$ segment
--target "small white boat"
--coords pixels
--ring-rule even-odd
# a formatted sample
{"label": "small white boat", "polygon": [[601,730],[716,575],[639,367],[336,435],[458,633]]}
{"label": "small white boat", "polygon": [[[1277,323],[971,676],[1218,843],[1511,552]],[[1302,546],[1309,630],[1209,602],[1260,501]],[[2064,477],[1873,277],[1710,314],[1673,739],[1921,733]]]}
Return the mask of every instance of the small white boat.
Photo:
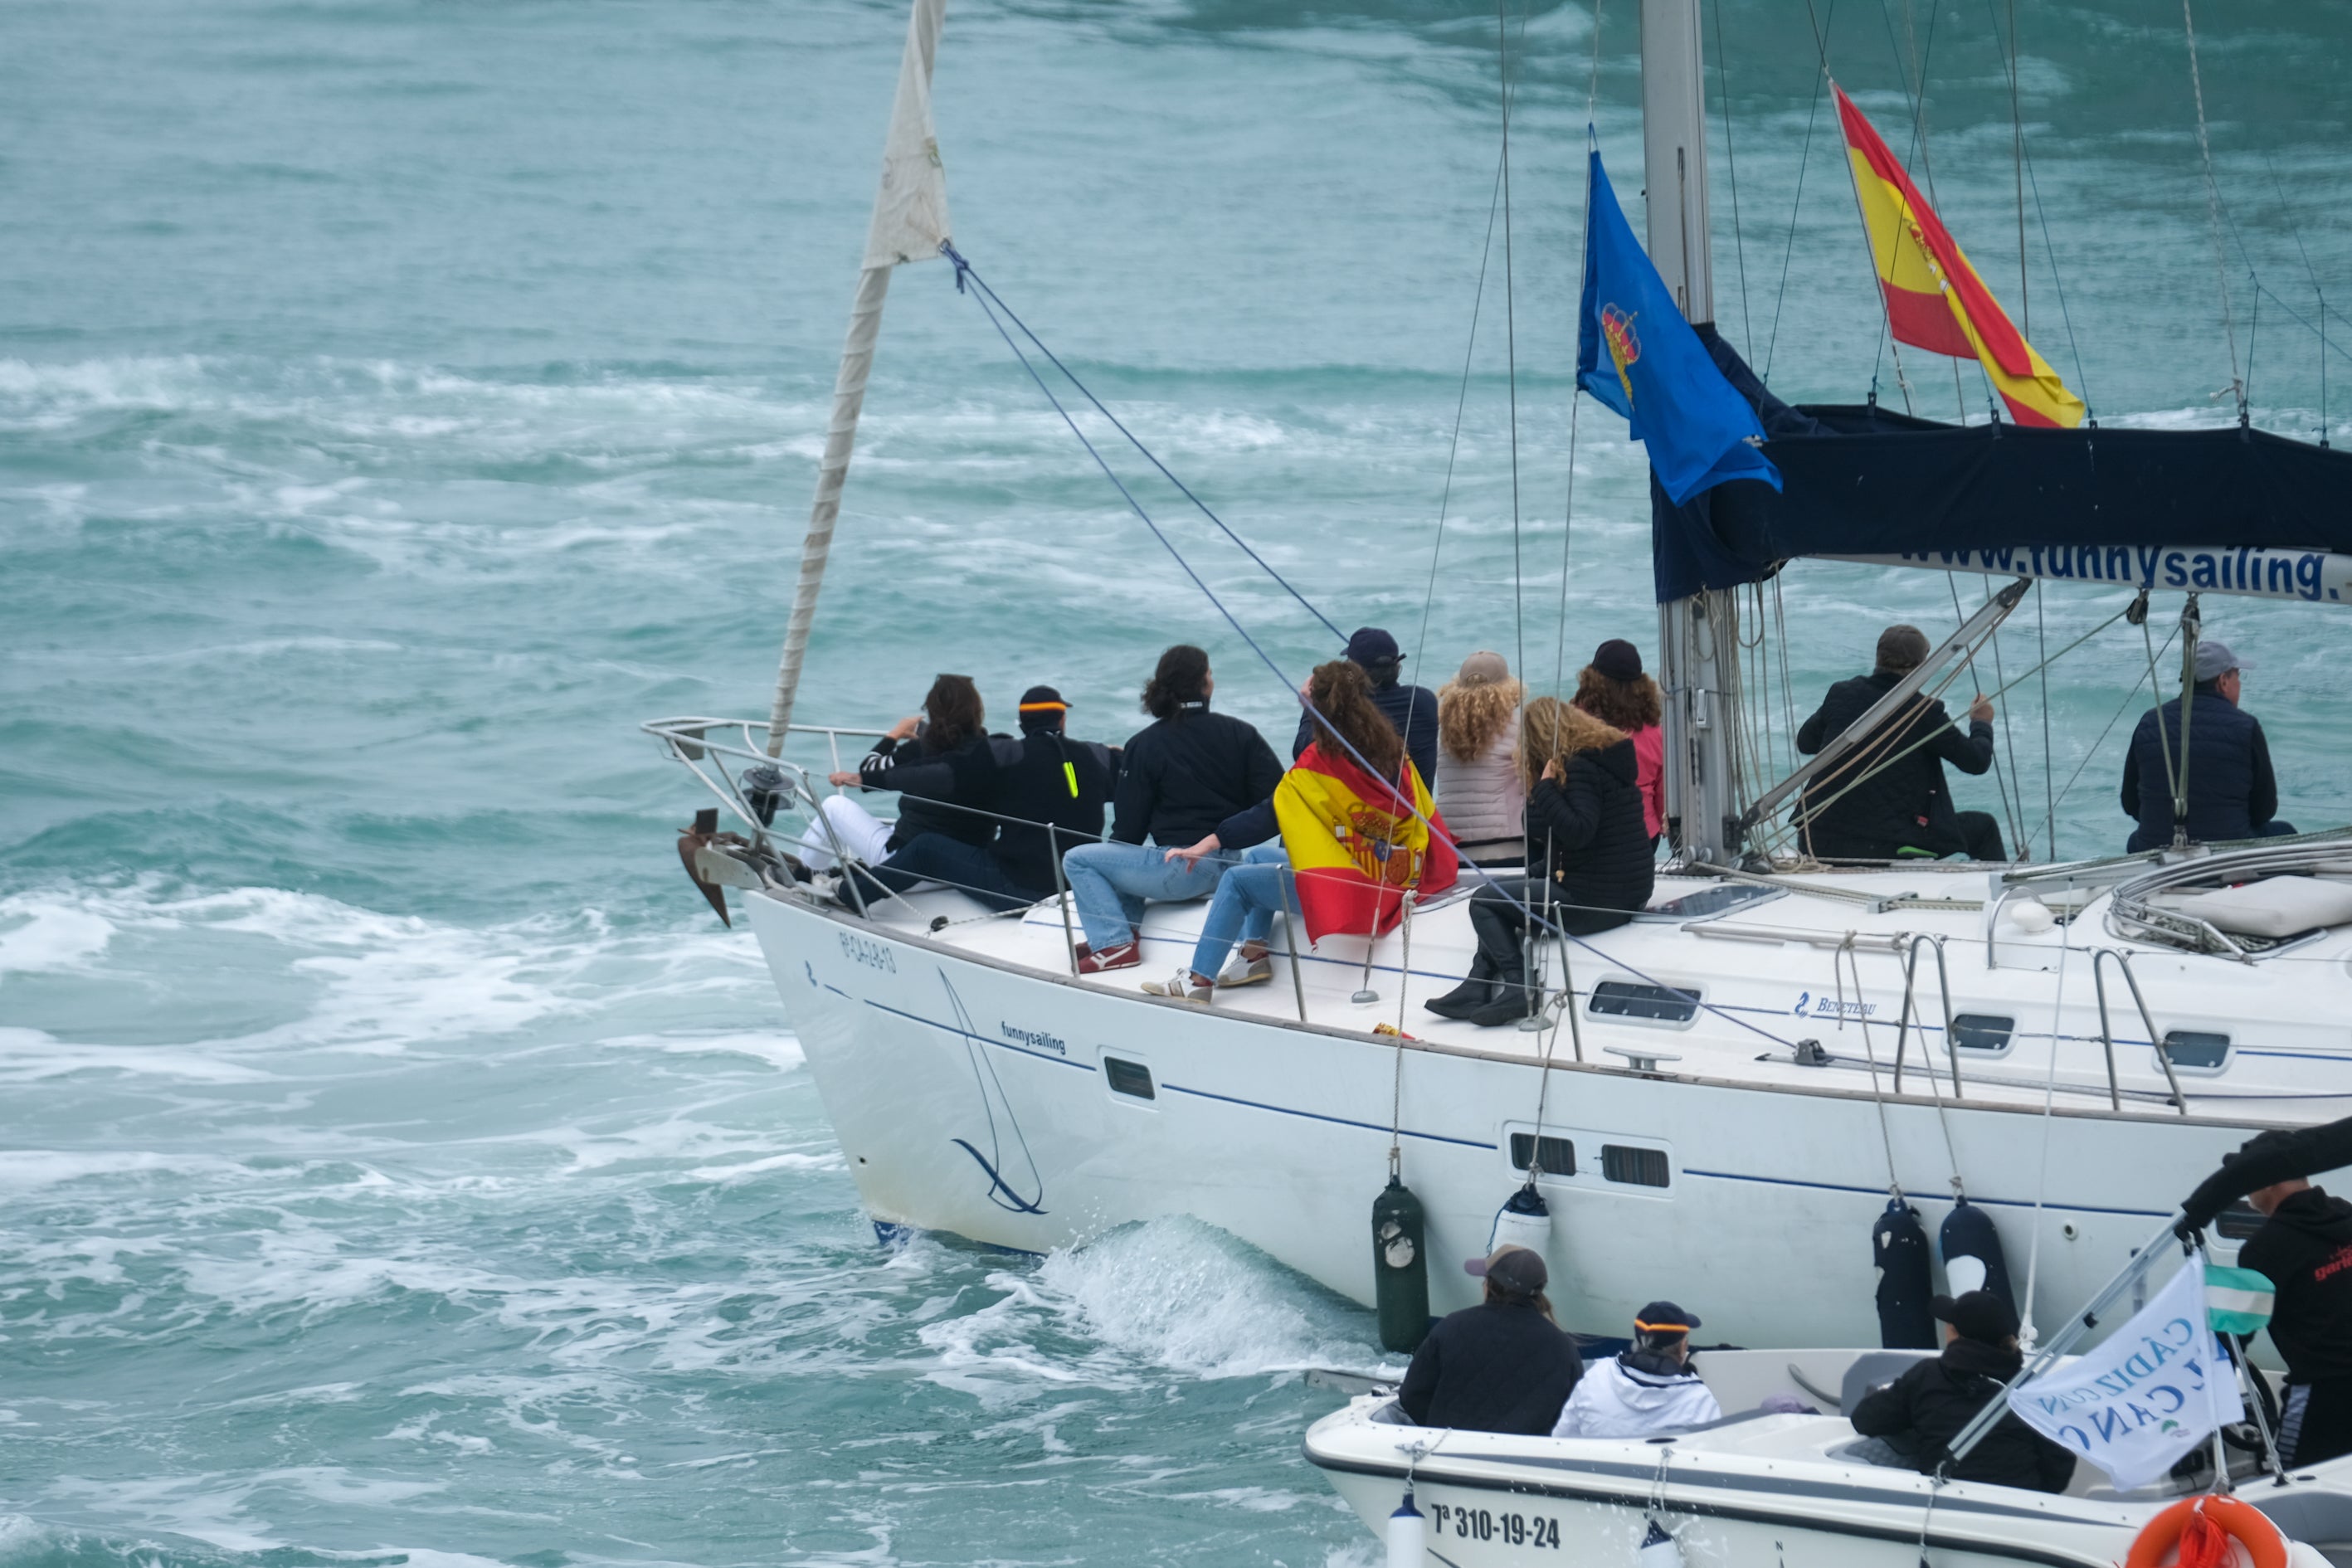
{"label": "small white boat", "polygon": [[[1705,1428],[1653,1439],[1571,1439],[1436,1430],[1410,1426],[1387,1394],[1366,1394],[1316,1424],[1306,1436],[1306,1454],[1374,1531],[1384,1532],[1408,1486],[1425,1521],[1427,1560],[1433,1568],[1535,1568],[1536,1564],[1633,1565],[1654,1521],[1687,1568],[1955,1568],[1963,1563],[2112,1565],[2126,1563],[2143,1530],[2211,1479],[2119,1493],[2086,1463],[2063,1495],[1962,1480],[1938,1483],[1914,1469],[1872,1461],[1880,1446],[1861,1438],[1834,1407],[1928,1352],[1817,1351],[1703,1351],[1693,1361],[1730,1415]],[[2287,1542],[2302,1542],[2338,1567],[2352,1563],[2352,1456],[2294,1472],[2280,1486],[2242,1456],[2234,1463],[2243,1500],[2273,1521]],[[1820,1415],[1765,1413],[1758,1407],[1774,1393],[1792,1394],[1823,1410]],[[2290,1547],[2290,1561],[2320,1565]]]}

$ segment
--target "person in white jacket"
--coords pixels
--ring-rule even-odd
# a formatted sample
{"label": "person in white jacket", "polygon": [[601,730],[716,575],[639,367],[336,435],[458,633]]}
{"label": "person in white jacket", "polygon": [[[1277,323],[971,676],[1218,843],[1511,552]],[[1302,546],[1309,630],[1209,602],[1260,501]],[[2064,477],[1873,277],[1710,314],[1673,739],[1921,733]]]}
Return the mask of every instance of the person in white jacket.
{"label": "person in white jacket", "polygon": [[1636,1317],[1633,1346],[1620,1355],[1590,1367],[1570,1394],[1551,1432],[1555,1437],[1633,1438],[1685,1431],[1720,1418],[1722,1412],[1713,1392],[1689,1366],[1689,1334],[1701,1321],[1669,1300],[1650,1302]]}
{"label": "person in white jacket", "polygon": [[1496,653],[1482,650],[1465,658],[1455,678],[1438,691],[1438,741],[1435,779],[1431,783],[1435,803],[1464,858],[1481,865],[1519,865],[1525,858],[1524,819],[1527,794],[1516,760],[1517,716],[1525,693],[1520,682],[1511,679],[1506,659]]}

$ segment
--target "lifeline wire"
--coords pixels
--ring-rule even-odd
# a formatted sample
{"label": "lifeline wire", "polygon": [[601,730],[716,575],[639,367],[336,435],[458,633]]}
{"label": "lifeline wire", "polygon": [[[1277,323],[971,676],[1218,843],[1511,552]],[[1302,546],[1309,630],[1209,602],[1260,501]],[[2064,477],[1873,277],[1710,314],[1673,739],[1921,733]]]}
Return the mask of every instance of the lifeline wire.
{"label": "lifeline wire", "polygon": [[[955,263],[959,282],[968,275],[980,291],[972,296],[1027,374],[1130,508],[1234,632],[1310,714],[1322,718],[1306,696],[1188,562],[1113,470],[1029,361],[996,314],[1000,309],[1033,342],[1038,341],[959,253],[944,244],[941,251]],[[1517,910],[1532,930],[1547,931],[1599,954],[1601,950],[1538,914],[1503,888],[1481,868],[1465,860],[1469,870]],[[1782,1047],[1792,1049],[1794,1045],[1749,1020],[1703,1001],[1698,1005],[1721,1019]],[[1398,796],[1401,805],[1433,835],[1459,851],[1459,846],[1413,804]],[[1339,740],[1352,760],[1369,773],[1374,773],[1366,758],[1326,722],[1325,729]],[[1645,984],[1662,985],[1665,983],[1620,962],[1617,966]],[[1081,390],[1084,385],[1040,343],[1040,350]]]}

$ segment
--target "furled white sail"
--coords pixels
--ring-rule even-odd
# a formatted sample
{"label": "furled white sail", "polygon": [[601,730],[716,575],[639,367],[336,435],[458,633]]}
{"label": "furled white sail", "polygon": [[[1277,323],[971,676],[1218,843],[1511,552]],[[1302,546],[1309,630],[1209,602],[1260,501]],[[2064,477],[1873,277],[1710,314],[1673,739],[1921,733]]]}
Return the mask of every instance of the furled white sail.
{"label": "furled white sail", "polygon": [[930,114],[930,82],[946,0],[914,0],[868,239],[835,391],[833,406],[790,621],[780,661],[770,723],[768,754],[780,755],[792,715],[814,609],[827,563],[891,272],[898,265],[936,257],[950,236],[943,171]]}

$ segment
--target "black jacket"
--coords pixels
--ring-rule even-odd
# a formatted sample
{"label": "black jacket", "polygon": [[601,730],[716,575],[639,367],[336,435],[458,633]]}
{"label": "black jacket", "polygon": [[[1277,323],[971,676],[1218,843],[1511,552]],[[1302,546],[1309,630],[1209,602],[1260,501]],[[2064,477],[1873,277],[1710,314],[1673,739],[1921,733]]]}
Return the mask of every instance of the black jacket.
{"label": "black jacket", "polygon": [[858,765],[863,787],[903,792],[899,814],[886,847],[893,853],[923,833],[940,833],[971,845],[991,844],[998,826],[992,816],[956,808],[966,805],[992,811],[998,759],[991,742],[1007,738],[977,735],[950,753],[935,751],[921,738],[901,742],[885,736]]}
{"label": "black jacket", "polygon": [[[2314,1188],[2289,1195],[2242,1246],[2237,1262],[2271,1279],[2275,1293],[2269,1334],[2286,1364],[2290,1382],[2305,1384],[2352,1375],[2352,1204]],[[2195,725],[2202,720],[2201,712],[2191,719],[2192,744]]]}
{"label": "black jacket", "polygon": [[[894,851],[917,835],[904,829],[908,816],[929,808],[929,802],[951,800],[992,815],[971,818],[990,825],[997,834],[989,852],[1007,879],[1045,898],[1055,890],[1057,881],[1048,845],[1049,830],[1065,854],[1072,845],[1099,839],[1105,806],[1111,795],[1119,753],[1098,743],[1071,741],[1056,731],[1038,731],[1016,738],[991,736],[982,755],[959,755],[927,764],[902,764],[887,771],[887,785],[902,792],[901,825],[889,846]],[[916,832],[941,830],[926,825]]]}
{"label": "black jacket", "polygon": [[1140,845],[1147,836],[1163,847],[1184,847],[1215,831],[1221,822],[1237,811],[1270,798],[1284,769],[1261,734],[1244,721],[1211,711],[1202,703],[1154,722],[1128,742],[1116,792],[1113,840]]}
{"label": "black jacket", "polygon": [[[2207,843],[2251,837],[2276,816],[2279,797],[2265,736],[2260,721],[2212,689],[2198,689],[2189,717],[2189,837]],[[2135,731],[2126,762],[2121,792],[2122,808],[2139,823],[2126,843],[2131,852],[2169,847],[2175,827],[2168,757],[2177,768],[2179,752],[2179,698],[2145,712]]]}
{"label": "black jacket", "polygon": [[[1941,701],[1916,698],[1908,709],[1889,720],[1805,789],[1801,811],[1813,855],[1834,858],[1892,859],[1906,847],[1941,856],[1964,853],[1967,847],[1942,770],[1947,761],[1968,774],[1982,774],[1991,767],[1994,754],[1991,724],[1972,721],[1965,736],[1952,724]],[[1899,681],[1896,676],[1875,673],[1833,684],[1819,710],[1801,725],[1796,742],[1801,752],[1811,756],[1845,731]]]}
{"label": "black jacket", "polygon": [[[2021,1352],[1960,1337],[1947,1344],[1939,1357],[1914,1364],[1894,1383],[1865,1396],[1847,1414],[1857,1434],[1895,1440],[1923,1473],[1932,1473],[1944,1459],[1948,1446],[1990,1401],[2000,1397],[2002,1386],[2021,1366]],[[2006,1414],[1951,1471],[1952,1479],[2056,1492],[2064,1490],[2075,1467],[2073,1453],[2036,1433],[2014,1414]]]}
{"label": "black jacket", "polygon": [[1571,904],[1615,910],[1636,910],[1646,905],[1654,888],[1654,849],[1645,824],[1635,750],[1630,738],[1600,750],[1579,752],[1566,761],[1563,784],[1539,778],[1528,794],[1526,816],[1529,841],[1539,857],[1549,841],[1556,897]]}
{"label": "black jacket", "polygon": [[[1437,700],[1428,689],[1399,682],[1371,689],[1370,698],[1402,739],[1408,754],[1427,787],[1434,788],[1439,719]],[[1302,710],[1294,740],[1293,759],[1303,753],[1315,736],[1312,716]]]}
{"label": "black jacket", "polygon": [[1397,1397],[1404,1414],[1418,1426],[1526,1435],[1548,1436],[1583,1369],[1573,1341],[1531,1303],[1486,1303],[1452,1313],[1433,1326],[1413,1355]]}

